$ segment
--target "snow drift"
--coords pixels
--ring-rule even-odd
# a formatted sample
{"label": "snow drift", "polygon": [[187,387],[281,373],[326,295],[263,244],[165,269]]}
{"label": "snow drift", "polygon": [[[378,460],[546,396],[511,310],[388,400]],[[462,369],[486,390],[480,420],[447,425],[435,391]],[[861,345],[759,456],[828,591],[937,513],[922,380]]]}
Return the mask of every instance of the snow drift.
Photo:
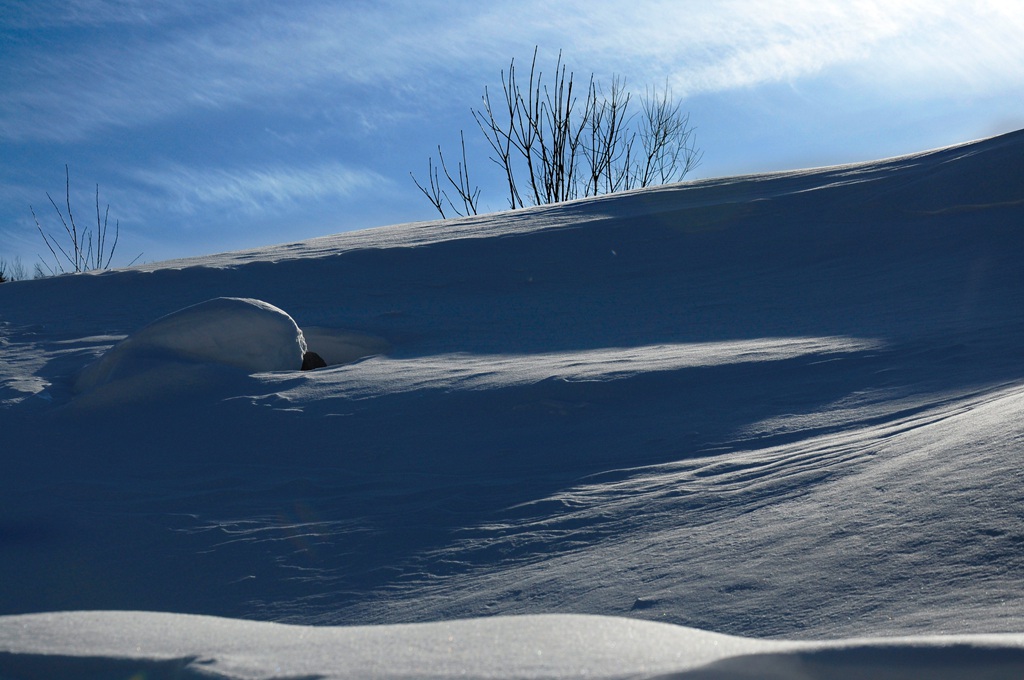
{"label": "snow drift", "polygon": [[76,391],[84,392],[118,379],[123,379],[173,362],[196,362],[222,364],[251,372],[299,370],[307,346],[302,332],[288,314],[268,303],[253,299],[224,297],[205,301],[167,315],[146,326],[111,348],[100,360],[84,369],[75,384]]}
{"label": "snow drift", "polygon": [[[1024,131],[960,146],[858,165],[694,182],[509,213],[348,233],[279,247],[0,286],[0,552],[0,676],[39,677],[59,668],[233,677],[459,675],[550,677],[577,673],[728,677],[910,675],[923,666],[936,677],[1018,677],[1024,616],[1024,467]],[[273,303],[223,302],[226,314],[182,313],[189,323],[145,325],[203,299],[231,296]],[[320,370],[299,373],[300,327],[334,359]],[[253,362],[236,367],[232,346],[258,335]],[[73,390],[83,368],[92,391]],[[166,389],[187,377],[189,391]],[[220,330],[196,331],[216,317]]]}

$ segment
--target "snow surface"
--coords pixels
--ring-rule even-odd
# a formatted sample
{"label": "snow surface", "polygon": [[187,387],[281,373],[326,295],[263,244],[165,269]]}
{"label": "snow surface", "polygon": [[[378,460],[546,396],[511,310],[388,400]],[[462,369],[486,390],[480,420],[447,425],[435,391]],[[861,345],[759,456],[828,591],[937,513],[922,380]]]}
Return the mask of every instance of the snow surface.
{"label": "snow surface", "polygon": [[[694,182],[509,213],[356,232],[271,248],[0,286],[0,678],[100,676],[193,677],[624,677],[998,677],[1021,677],[1024,649],[1024,131],[960,146],[866,164]],[[332,365],[298,372],[303,339]]]}
{"label": "snow surface", "polygon": [[1018,678],[1024,670],[1024,636],[1012,635],[847,640],[835,642],[775,642],[727,636],[668,624],[615,617],[568,615],[540,615],[383,626],[317,627],[146,612],[75,612],[6,617],[0,643],[19,652],[6,660],[10,671],[26,678],[78,677],[89,669],[88,660],[112,677],[151,678],[514,678],[619,678],[632,677],[789,679],[796,678]]}

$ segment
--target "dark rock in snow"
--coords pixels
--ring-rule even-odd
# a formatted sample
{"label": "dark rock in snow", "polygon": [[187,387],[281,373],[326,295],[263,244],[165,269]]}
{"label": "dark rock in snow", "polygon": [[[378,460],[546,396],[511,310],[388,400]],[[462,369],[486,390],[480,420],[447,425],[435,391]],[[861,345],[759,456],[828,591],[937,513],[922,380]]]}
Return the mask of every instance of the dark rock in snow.
{"label": "dark rock in snow", "polygon": [[310,351],[306,351],[303,356],[303,362],[302,360],[301,370],[310,370],[327,366],[326,361],[321,356],[314,352]]}

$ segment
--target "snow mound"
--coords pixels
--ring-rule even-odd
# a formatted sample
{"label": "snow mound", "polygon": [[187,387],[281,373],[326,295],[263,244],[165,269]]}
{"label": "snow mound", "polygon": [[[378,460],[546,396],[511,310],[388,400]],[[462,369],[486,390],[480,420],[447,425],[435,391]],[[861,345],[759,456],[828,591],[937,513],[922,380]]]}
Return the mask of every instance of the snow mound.
{"label": "snow mound", "polygon": [[74,386],[77,393],[86,392],[120,379],[138,376],[142,372],[172,364],[210,363],[239,368],[251,373],[270,371],[300,370],[306,345],[302,331],[288,314],[273,305],[256,299],[223,297],[208,300],[172,313],[153,322],[114,346],[100,359],[83,370]]}

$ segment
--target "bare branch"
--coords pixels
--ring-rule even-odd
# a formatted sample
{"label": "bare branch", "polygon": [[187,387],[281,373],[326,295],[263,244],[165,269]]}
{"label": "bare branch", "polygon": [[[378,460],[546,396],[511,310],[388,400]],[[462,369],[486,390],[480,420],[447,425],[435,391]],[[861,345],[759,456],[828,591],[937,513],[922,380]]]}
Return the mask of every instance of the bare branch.
{"label": "bare branch", "polygon": [[411,171],[410,175],[416,185],[440,214],[443,220],[446,216],[443,207],[442,194],[438,180],[438,170],[433,166],[432,159],[428,159],[428,174],[430,185],[429,191],[419,183]]}
{"label": "bare branch", "polygon": [[464,135],[460,130],[460,136],[462,144],[462,161],[458,163],[455,177],[448,168],[440,146],[438,146],[438,152],[441,168],[449,184],[453,188],[462,207],[461,210],[441,185],[439,178],[438,168],[433,165],[432,159],[428,159],[428,175],[430,186],[429,190],[421,185],[411,173],[409,173],[416,185],[438,211],[444,220],[445,216],[445,203],[455,213],[460,216],[473,215],[477,214],[477,203],[480,193],[480,189],[471,185],[466,157]]}

